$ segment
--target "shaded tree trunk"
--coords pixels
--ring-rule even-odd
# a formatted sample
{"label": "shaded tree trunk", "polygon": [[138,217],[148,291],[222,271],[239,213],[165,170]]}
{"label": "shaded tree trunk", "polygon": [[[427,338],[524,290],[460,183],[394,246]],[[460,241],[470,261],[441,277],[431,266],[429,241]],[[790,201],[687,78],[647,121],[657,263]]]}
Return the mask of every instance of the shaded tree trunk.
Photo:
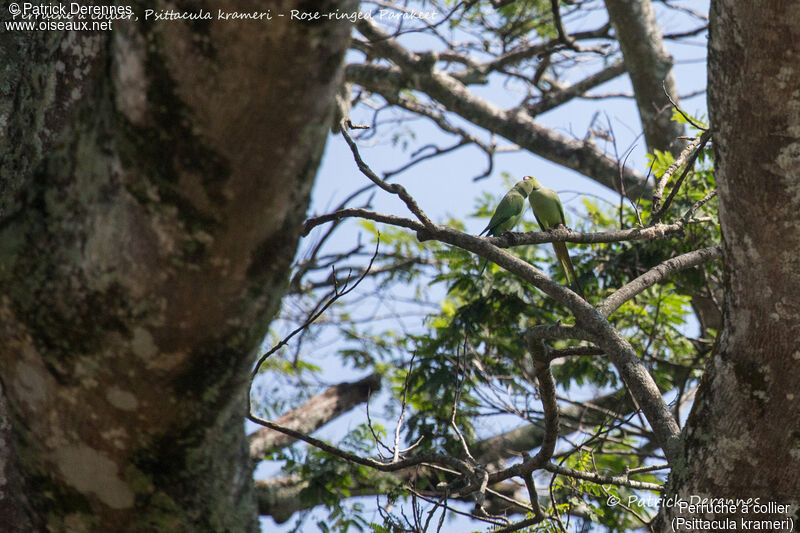
{"label": "shaded tree trunk", "polygon": [[[286,17],[269,21],[117,22],[110,33],[5,32],[0,37],[2,60],[0,222],[0,526],[1,531],[256,531],[258,527],[243,420],[247,379],[253,356],[281,299],[328,128],[350,27],[345,21],[301,23]],[[203,9],[254,11],[255,3],[216,3]],[[314,7],[321,10],[353,10],[356,4],[344,0]],[[275,12],[303,8],[289,0],[271,8]]]}
{"label": "shaded tree trunk", "polygon": [[800,42],[800,7],[795,2],[745,3],[728,0],[714,0],[711,4],[711,25],[709,55],[709,109],[712,123],[726,274],[724,328],[716,354],[711,360],[684,432],[682,459],[673,468],[668,497],[760,498],[760,502],[792,506],[788,512],[689,513],[670,506],[663,509],[661,531],[671,530],[668,522],[674,518],[729,518],[738,520],[767,519],[784,520],[793,514],[796,525],[800,503],[800,374],[800,308],[797,297],[800,292],[800,233],[797,228],[800,192],[800,65],[796,48],[788,44]]}

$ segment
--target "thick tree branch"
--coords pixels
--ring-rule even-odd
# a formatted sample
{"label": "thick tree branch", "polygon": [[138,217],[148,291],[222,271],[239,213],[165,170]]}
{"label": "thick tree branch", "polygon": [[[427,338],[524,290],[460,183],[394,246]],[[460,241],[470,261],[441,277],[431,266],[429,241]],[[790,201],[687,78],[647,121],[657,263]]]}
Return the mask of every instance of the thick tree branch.
{"label": "thick tree branch", "polygon": [[677,139],[684,132],[681,124],[671,121],[670,101],[665,92],[677,99],[677,91],[672,71],[672,59],[665,47],[660,29],[657,24],[651,0],[605,0],[606,7],[624,58],[627,69],[633,88],[649,152],[655,149],[672,152],[675,156],[681,151]]}
{"label": "thick tree branch", "polygon": [[[348,411],[357,405],[367,401],[372,393],[381,389],[381,376],[376,373],[355,382],[343,383],[329,387],[324,392],[313,397],[303,404],[285,414],[275,422],[281,425],[308,434],[312,433],[320,427]],[[282,433],[265,428],[261,428],[249,435],[248,440],[251,459],[258,461],[268,454],[290,445],[297,440]]]}
{"label": "thick tree branch", "polygon": [[626,72],[625,64],[622,60],[618,60],[602,70],[591,75],[582,80],[571,85],[550,93],[546,93],[541,100],[526,107],[527,112],[532,116],[535,116],[555,108],[565,103],[574,98],[583,97],[587,91],[617,77]]}
{"label": "thick tree branch", "polygon": [[[711,222],[711,219],[696,219],[688,218],[672,224],[656,224],[651,226],[608,232],[586,233],[578,232],[564,227],[560,227],[546,231],[534,231],[523,233],[512,232],[496,237],[483,237],[485,241],[494,246],[501,248],[557,242],[565,242],[589,244],[661,239],[679,234],[684,231],[688,224]],[[383,214],[360,208],[350,208],[306,219],[302,235],[308,235],[314,227],[333,221],[353,217],[362,218],[409,229],[417,232],[422,240],[429,240],[433,237],[420,223],[407,218]]]}
{"label": "thick tree branch", "polygon": [[[460,82],[450,74],[434,69],[432,63],[407,51],[370,20],[362,20],[357,25],[359,31],[372,41],[377,49],[398,66],[390,67],[359,64],[351,64],[346,67],[347,79],[379,94],[395,95],[400,88],[407,88],[422,91],[451,111],[481,127],[501,135],[510,141],[549,160],[573,169],[611,188],[618,182],[618,164],[592,145],[562,136],[538,124],[526,113],[516,110],[503,110],[493,104],[474,95]],[[648,188],[643,177],[631,169],[624,169],[625,189],[636,197]]]}

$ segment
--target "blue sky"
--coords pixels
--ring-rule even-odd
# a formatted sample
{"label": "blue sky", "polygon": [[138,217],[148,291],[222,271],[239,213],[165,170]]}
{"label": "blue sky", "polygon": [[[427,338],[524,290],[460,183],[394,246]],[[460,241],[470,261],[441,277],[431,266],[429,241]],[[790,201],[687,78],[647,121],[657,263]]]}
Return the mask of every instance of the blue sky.
{"label": "blue sky", "polygon": [[[468,218],[475,208],[475,199],[486,191],[500,198],[506,192],[501,173],[506,172],[517,179],[527,174],[535,175],[545,186],[558,190],[570,219],[580,215],[582,195],[595,195],[617,203],[617,194],[578,174],[525,151],[496,156],[494,173],[487,178],[475,183],[471,178],[483,172],[487,165],[485,157],[476,149],[467,147],[448,155],[425,162],[397,178],[417,200],[424,211],[436,222],[452,217],[463,219],[469,232],[478,233],[485,224],[485,219]],[[631,99],[615,98],[600,100],[576,100],[538,117],[537,121],[563,134],[583,137],[592,118],[597,111],[609,118],[618,140],[618,149],[621,154],[629,145],[636,144],[627,163],[643,173],[647,171],[644,142],[639,137],[641,127],[635,105]],[[369,182],[358,170],[342,137],[331,134],[313,191],[309,215],[321,214],[329,211],[351,192]],[[692,93],[706,86],[705,35],[700,35],[683,44],[667,42],[668,49],[675,59],[674,75],[681,95]],[[377,172],[395,169],[406,163],[413,148],[405,152],[391,145],[388,138],[397,131],[387,130],[378,134],[378,141],[360,148],[361,156]],[[311,360],[322,367],[325,383],[359,380],[365,372],[341,366],[340,358],[322,353]],[[326,426],[315,435],[327,439],[336,440],[363,419],[363,407]],[[409,126],[415,130],[417,147],[439,138],[442,146],[452,144],[453,138],[445,138],[428,121],[421,120]],[[405,207],[396,197],[379,192],[374,199],[374,210],[408,217]],[[359,229],[354,221],[343,226],[330,243],[332,248],[346,249],[354,245]],[[657,16],[661,27],[674,31],[687,29],[685,18],[668,11],[657,3]],[[632,92],[628,78],[624,76],[593,89],[593,93]],[[681,106],[692,115],[706,115],[705,93],[681,101]],[[507,91],[496,83],[474,90],[480,95],[497,103],[507,99]],[[474,522],[458,519],[446,524],[442,531],[467,531],[478,527]],[[282,532],[290,529],[296,517],[279,527],[269,518],[262,519],[262,532]],[[307,521],[303,531],[316,531],[315,521],[326,516],[324,511],[317,511]],[[271,464],[259,468],[258,477],[265,477],[276,471],[279,465]],[[682,2],[699,11],[707,13],[707,2]],[[574,31],[597,27],[597,21],[587,20],[580,26],[567,28]],[[370,405],[373,416],[380,417],[381,398]],[[299,257],[314,238],[313,232],[300,246]],[[418,319],[409,319],[407,327],[412,329],[421,325]],[[375,498],[365,498],[365,505],[374,507]],[[357,123],[364,118],[357,115],[353,117]],[[533,220],[529,209],[524,217]]]}

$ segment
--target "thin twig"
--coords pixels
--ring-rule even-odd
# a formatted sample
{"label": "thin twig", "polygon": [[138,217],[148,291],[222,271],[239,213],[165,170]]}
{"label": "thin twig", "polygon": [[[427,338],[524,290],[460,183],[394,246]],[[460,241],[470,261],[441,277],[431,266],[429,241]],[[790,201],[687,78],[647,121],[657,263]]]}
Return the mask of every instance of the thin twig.
{"label": "thin twig", "polygon": [[665,81],[662,81],[662,87],[666,96],[668,98],[674,109],[678,111],[683,117],[686,121],[699,130],[704,132],[708,132],[709,128],[703,126],[697,123],[681,109],[673,99],[669,93],[666,88]]}
{"label": "thin twig", "polygon": [[413,367],[413,363],[416,356],[416,352],[414,352],[409,363],[409,368],[405,376],[402,400],[401,405],[401,411],[396,425],[395,432],[394,444],[393,461],[397,462],[399,459],[400,451],[399,447],[400,433],[407,403],[407,393],[410,380],[409,380]]}
{"label": "thin twig", "polygon": [[[380,242],[380,235],[378,232],[375,251],[371,258],[367,267],[361,275],[352,286],[346,288],[349,278],[341,289],[337,286],[334,287],[333,296],[316,312],[310,317],[306,321],[259,358],[251,372],[250,379],[250,385],[252,388],[252,382],[259,370],[262,364],[274,353],[279,349],[287,344],[296,334],[305,329],[318,318],[334,303],[340,298],[348,294],[354,290],[368,274],[374,261],[377,256]],[[334,279],[336,279],[334,270]]]}
{"label": "thin twig", "polygon": [[470,451],[467,443],[456,422],[457,411],[464,384],[466,380],[466,345],[467,339],[465,334],[464,346],[459,357],[457,353],[458,360],[457,369],[458,375],[451,413],[451,418],[450,423],[458,437],[466,455],[473,463],[475,460]]}
{"label": "thin twig", "polygon": [[377,175],[362,159],[357,146],[345,129],[341,129],[341,133],[350,148],[359,169],[362,173],[380,188],[392,194],[399,196],[409,209],[427,229],[434,229],[435,225],[431,221],[425,214],[404,187],[398,184],[388,184]]}

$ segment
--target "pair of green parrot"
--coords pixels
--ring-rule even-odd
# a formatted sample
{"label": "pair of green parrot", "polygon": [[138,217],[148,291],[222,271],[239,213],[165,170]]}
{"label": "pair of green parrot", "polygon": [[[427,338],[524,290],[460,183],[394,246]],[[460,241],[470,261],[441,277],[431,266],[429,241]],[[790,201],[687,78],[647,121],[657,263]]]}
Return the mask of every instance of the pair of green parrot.
{"label": "pair of green parrot", "polygon": [[[503,198],[497,207],[487,226],[479,235],[487,235],[496,236],[511,230],[521,221],[525,206],[525,199],[528,198],[536,219],[542,231],[566,224],[563,208],[557,193],[551,189],[543,187],[536,179],[530,176],[525,176],[522,181],[517,182]],[[582,295],[582,290],[579,284],[565,242],[552,242],[553,248],[569,284],[576,288],[578,293]],[[480,274],[487,265],[485,260]]]}

